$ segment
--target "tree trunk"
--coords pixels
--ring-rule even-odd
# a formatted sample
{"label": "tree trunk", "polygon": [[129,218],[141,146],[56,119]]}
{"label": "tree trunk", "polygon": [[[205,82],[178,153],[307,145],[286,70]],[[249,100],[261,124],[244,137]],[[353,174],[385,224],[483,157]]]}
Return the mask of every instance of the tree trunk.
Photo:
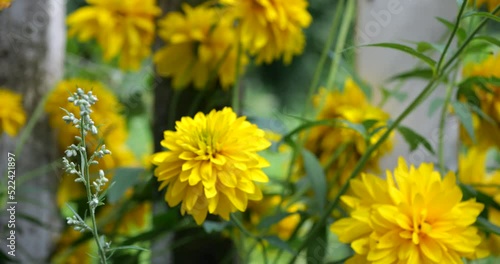
{"label": "tree trunk", "polygon": [[[6,184],[6,173],[8,151],[16,154],[16,182],[15,229],[7,228],[6,197],[2,198],[0,223],[1,237],[4,242],[8,232],[15,231],[15,257],[11,256],[12,260],[22,263],[46,263],[50,254],[54,248],[54,244],[61,228],[61,220],[55,198],[58,182],[57,173],[52,169],[46,169],[48,165],[59,159],[56,153],[56,145],[51,133],[46,117],[42,115],[35,123],[31,131],[26,131],[26,126],[21,132],[27,133],[26,141],[19,153],[15,153],[16,145],[21,144],[20,135],[12,139],[5,134],[0,135],[0,170],[2,174],[1,182]],[[63,75],[63,61],[65,49],[65,2],[61,0],[15,0],[11,7],[0,12],[0,85],[23,95],[23,106],[27,113],[28,120],[34,116],[36,107],[41,103],[43,97]],[[44,170],[35,172],[32,178],[28,179],[26,173],[46,166]],[[1,193],[7,192],[7,187],[2,183]],[[11,251],[2,244],[1,252]]]}

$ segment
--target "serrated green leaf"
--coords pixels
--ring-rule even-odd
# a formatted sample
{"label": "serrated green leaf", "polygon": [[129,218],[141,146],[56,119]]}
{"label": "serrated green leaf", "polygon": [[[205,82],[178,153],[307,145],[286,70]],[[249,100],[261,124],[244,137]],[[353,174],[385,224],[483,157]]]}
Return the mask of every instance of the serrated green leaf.
{"label": "serrated green leaf", "polygon": [[485,218],[481,217],[478,217],[476,221],[476,225],[477,225],[479,229],[485,232],[494,234],[499,235],[500,235],[500,226],[498,226],[492,223]]}
{"label": "serrated green leaf", "polygon": [[500,17],[499,17],[488,12],[483,12],[472,11],[465,13],[462,17],[462,19],[469,17],[480,17],[489,19],[493,20],[497,22],[500,22]]}
{"label": "serrated green leaf", "polygon": [[309,150],[303,149],[302,154],[304,160],[304,164],[307,176],[311,183],[311,186],[314,192],[315,199],[318,205],[321,212],[325,207],[327,195],[327,187],[328,185],[326,181],[326,177],[322,166],[318,160]]}
{"label": "serrated green leaf", "polygon": [[276,236],[265,236],[261,238],[265,240],[270,244],[275,247],[279,249],[281,249],[288,252],[292,254],[295,254],[294,250],[285,242],[278,237]]}
{"label": "serrated green leaf", "polygon": [[419,134],[413,130],[407,127],[403,126],[398,126],[398,130],[401,134],[410,147],[410,151],[415,151],[421,143],[424,147],[426,149],[433,154],[435,154],[435,153],[430,143],[423,137]]}
{"label": "serrated green leaf", "polygon": [[284,219],[285,218],[289,216],[294,213],[284,212],[281,212],[268,216],[262,219],[258,225],[258,229],[264,229],[268,228]]}
{"label": "serrated green leaf", "polygon": [[373,126],[379,122],[378,120],[373,119],[370,119],[363,121],[362,124],[367,132],[368,131],[373,127]]}
{"label": "serrated green leaf", "polygon": [[428,117],[431,117],[437,110],[438,109],[444,105],[444,101],[446,101],[442,98],[436,98],[432,101],[431,101],[428,112]]}
{"label": "serrated green leaf", "polygon": [[465,104],[461,102],[457,101],[452,101],[451,104],[453,108],[461,123],[472,140],[474,143],[475,141],[475,136],[472,118],[472,114],[468,106]]}
{"label": "serrated green leaf", "polygon": [[112,203],[116,202],[125,194],[126,190],[136,184],[139,180],[139,176],[144,172],[144,168],[116,168],[114,172],[113,182],[115,183],[113,187],[109,190],[108,195],[108,202]]}
{"label": "serrated green leaf", "polygon": [[229,222],[220,222],[205,220],[207,221],[203,222],[203,229],[204,229],[206,233],[220,232],[222,231],[228,226]]}
{"label": "serrated green leaf", "polygon": [[426,63],[433,69],[435,68],[436,62],[431,58],[426,55],[421,53],[417,51],[411,47],[405,45],[394,43],[378,43],[374,44],[363,45],[363,46],[376,47],[381,47],[393,49],[398,50],[413,56],[421,60]]}

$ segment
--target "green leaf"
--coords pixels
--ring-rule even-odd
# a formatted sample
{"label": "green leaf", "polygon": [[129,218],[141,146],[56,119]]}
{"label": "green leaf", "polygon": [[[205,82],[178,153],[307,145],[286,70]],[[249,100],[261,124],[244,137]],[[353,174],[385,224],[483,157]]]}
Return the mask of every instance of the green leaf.
{"label": "green leaf", "polygon": [[110,251],[123,250],[134,250],[145,251],[149,251],[149,249],[144,248],[137,246],[132,245],[130,246],[123,246],[112,248],[111,247]]}
{"label": "green leaf", "polygon": [[498,226],[492,223],[485,218],[483,217],[478,217],[476,223],[479,229],[487,233],[491,233],[493,234],[500,235],[500,226]]}
{"label": "green leaf", "polygon": [[278,237],[276,236],[265,236],[261,238],[265,240],[270,244],[275,247],[279,249],[281,249],[288,252],[292,254],[295,254],[294,250],[285,242]]}
{"label": "green leaf", "polygon": [[482,40],[490,43],[499,47],[500,47],[500,40],[497,38],[489,36],[484,35],[480,35],[473,38],[473,40]]}
{"label": "green leaf", "polygon": [[435,154],[435,153],[430,143],[422,136],[413,130],[407,127],[403,126],[398,126],[398,130],[401,134],[405,140],[410,146],[410,151],[415,151],[421,143],[424,147],[426,149],[433,154]]}
{"label": "green leaf", "polygon": [[488,12],[484,12],[470,11],[472,12],[468,12],[463,15],[462,18],[473,17],[480,17],[490,19],[496,21],[496,22],[500,22],[500,17],[499,17]]}
{"label": "green leaf", "polygon": [[473,142],[475,142],[475,136],[472,118],[472,114],[468,106],[468,105],[458,101],[452,101],[451,104],[456,114]]}
{"label": "green leaf", "polygon": [[326,254],[328,242],[327,239],[327,230],[326,226],[321,226],[321,230],[312,242],[308,245],[307,250],[307,263],[310,264],[317,264],[324,263],[324,259]]}
{"label": "green leaf", "polygon": [[423,54],[408,46],[400,44],[392,43],[378,43],[374,44],[370,44],[361,46],[378,47],[390,48],[393,49],[398,50],[413,56],[421,60],[429,65],[433,69],[435,68],[436,62],[431,58]]}
{"label": "green leaf", "polygon": [[497,203],[493,198],[486,194],[473,188],[472,186],[460,183],[459,186],[461,188],[463,195],[463,200],[466,200],[474,198],[480,203],[484,204],[487,207],[491,207],[497,210],[500,210],[500,204]]}
{"label": "green leaf", "polygon": [[263,218],[258,225],[259,230],[260,229],[264,229],[268,228],[284,219],[285,218],[291,215],[293,213],[285,212],[279,212],[267,217]]}
{"label": "green leaf", "polygon": [[229,222],[219,222],[206,220],[203,224],[203,229],[204,229],[206,233],[220,232],[222,231],[228,226]]}
{"label": "green leaf", "polygon": [[347,120],[342,119],[338,119],[337,121],[342,124],[346,127],[354,130],[366,138],[367,134],[366,130],[363,124],[355,123],[351,122]]}
{"label": "green leaf", "polygon": [[442,98],[436,98],[432,101],[431,101],[428,112],[428,117],[431,117],[438,109],[444,105],[444,101],[446,101]]}
{"label": "green leaf", "polygon": [[113,182],[115,183],[113,187],[109,190],[108,195],[108,200],[110,203],[114,203],[118,201],[125,194],[126,190],[136,184],[139,180],[139,176],[144,172],[144,168],[116,168],[114,172]]}
{"label": "green leaf", "polygon": [[409,70],[394,76],[389,79],[388,81],[392,81],[400,79],[414,78],[418,78],[428,80],[432,78],[434,73],[432,69],[428,68],[416,68],[418,69]]}
{"label": "green leaf", "polygon": [[318,204],[320,211],[322,211],[325,207],[327,195],[327,186],[326,177],[322,166],[315,156],[309,151],[303,148],[302,155],[304,160],[304,164],[307,176],[311,182],[311,186],[314,192],[315,198]]}
{"label": "green leaf", "polygon": [[[459,40],[459,44],[460,43],[467,38],[467,34],[464,28],[460,27],[459,27],[456,33],[457,36]],[[455,27],[455,24],[449,21],[439,17],[436,18],[436,19],[448,28],[449,31],[453,31]]]}

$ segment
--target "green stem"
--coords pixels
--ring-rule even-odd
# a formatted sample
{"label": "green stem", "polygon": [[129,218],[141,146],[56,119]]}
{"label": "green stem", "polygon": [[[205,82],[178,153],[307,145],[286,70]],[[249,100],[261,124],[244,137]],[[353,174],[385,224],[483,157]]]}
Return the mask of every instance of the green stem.
{"label": "green stem", "polygon": [[312,100],[311,100],[318,87],[319,81],[325,64],[332,45],[335,38],[342,14],[343,8],[344,10],[345,1],[339,1],[336,7],[336,11],[332,23],[327,41],[323,49],[318,63],[316,67],[312,81],[308,91],[308,100],[306,104],[302,113],[302,117],[305,117],[309,106]]}
{"label": "green stem", "polygon": [[238,218],[233,215],[231,215],[231,220],[241,232],[247,236],[252,238],[256,240],[256,242],[260,244],[262,248],[263,252],[263,258],[264,264],[267,264],[268,262],[266,247],[264,243],[262,238],[251,233],[247,230]]}
{"label": "green stem", "polygon": [[340,64],[341,54],[344,49],[347,37],[355,10],[355,5],[356,1],[349,0],[347,2],[347,6],[345,10],[345,14],[343,18],[338,38],[336,44],[333,61],[332,62],[332,66],[330,72],[328,76],[326,85],[326,89],[332,89],[335,80],[337,76],[338,70]]}
{"label": "green stem", "polygon": [[447,112],[449,103],[450,103],[454,86],[454,81],[459,71],[455,71],[452,81],[447,86],[444,104],[440,114],[440,119],[438,135],[438,160],[440,172],[444,175],[445,171],[444,145],[444,133],[446,117]]}
{"label": "green stem", "polygon": [[[439,75],[433,77],[424,89],[392,124],[388,128],[385,132],[374,145],[370,146],[360,159],[353,170],[346,182],[341,188],[333,201],[322,215],[318,222],[313,227],[307,236],[299,246],[297,251],[297,255],[294,256],[290,263],[294,263],[297,258],[299,253],[309,244],[321,227],[325,224],[328,217],[336,206],[338,205],[340,198],[347,190],[349,186],[350,180],[359,174],[373,152],[388,138],[390,134],[402,121],[410,113],[437,87],[437,82],[442,78],[438,76],[446,76],[446,69],[453,64],[460,54],[470,42],[481,28],[486,24],[487,19],[484,19],[478,26],[440,70]],[[462,16],[458,16],[456,23],[460,22]],[[493,11],[493,14],[497,12],[500,8],[500,6]],[[450,38],[454,38],[453,34]]]}
{"label": "green stem", "polygon": [[[460,24],[460,19],[458,19],[454,26],[454,28],[450,37],[447,42],[447,43],[441,55],[437,65],[435,69],[435,74],[439,73],[439,71],[447,52],[458,29]],[[458,18],[461,18],[466,6],[468,1],[466,0],[464,0],[461,7],[459,11]]]}
{"label": "green stem", "polygon": [[92,197],[90,179],[90,165],[88,162],[88,158],[86,148],[86,140],[84,126],[84,119],[85,118],[81,117],[80,124],[80,133],[82,138],[81,145],[84,150],[80,151],[81,159],[81,172],[83,176],[84,174],[85,180],[85,184],[92,223],[92,233],[97,246],[101,262],[101,264],[106,264],[107,260],[105,252],[100,240],[97,227],[97,222],[95,216],[95,209],[91,205]]}

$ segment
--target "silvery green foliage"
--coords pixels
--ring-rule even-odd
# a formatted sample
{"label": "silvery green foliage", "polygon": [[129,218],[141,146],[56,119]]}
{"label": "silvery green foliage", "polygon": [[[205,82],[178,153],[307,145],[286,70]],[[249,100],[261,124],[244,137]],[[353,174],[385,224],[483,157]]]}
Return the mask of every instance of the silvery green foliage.
{"label": "silvery green foliage", "polygon": [[[75,127],[80,130],[80,135],[75,137],[77,144],[73,144],[68,147],[65,152],[65,157],[63,157],[63,164],[65,172],[76,176],[75,182],[81,182],[86,186],[88,202],[92,223],[92,227],[72,209],[74,215],[67,218],[67,224],[72,226],[76,230],[81,232],[90,231],[96,239],[97,244],[102,262],[105,263],[105,249],[108,244],[103,240],[102,244],[97,231],[95,216],[95,211],[97,207],[104,204],[102,201],[104,197],[100,197],[100,193],[108,181],[103,170],[99,170],[98,176],[94,181],[90,182],[90,167],[98,164],[98,160],[111,153],[104,144],[97,147],[89,157],[86,141],[86,136],[90,133],[94,135],[98,135],[98,129],[90,115],[92,112],[91,108],[98,100],[96,96],[90,91],[86,93],[81,88],[77,88],[77,91],[68,97],[68,101],[72,103],[79,108],[79,118],[74,114],[65,109],[66,115],[62,118],[66,123]],[[74,162],[69,160],[74,158]]]}

